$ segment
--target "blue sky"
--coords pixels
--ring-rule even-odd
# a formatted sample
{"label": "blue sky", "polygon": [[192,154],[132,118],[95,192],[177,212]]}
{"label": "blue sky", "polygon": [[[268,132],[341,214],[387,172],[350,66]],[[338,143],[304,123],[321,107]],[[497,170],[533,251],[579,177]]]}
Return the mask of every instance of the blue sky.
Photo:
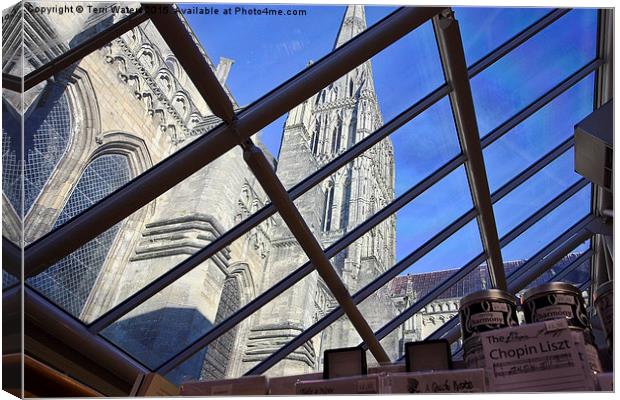
{"label": "blue sky", "polygon": [[[220,56],[235,59],[227,84],[240,105],[248,105],[304,68],[310,60],[317,60],[331,51],[345,10],[344,6],[280,6],[276,9],[306,9],[307,16],[219,16],[185,15],[211,59],[216,63]],[[472,80],[471,84],[481,137],[593,59],[595,55],[596,14],[594,10],[581,9],[572,11]],[[491,189],[495,190],[572,134],[574,125],[592,110],[594,77],[589,76],[483,151]],[[385,123],[443,83],[443,75],[431,24],[427,23],[409,34],[372,59],[375,86]],[[445,98],[393,134],[396,168],[396,196],[401,194],[459,153],[460,149],[448,102]],[[472,207],[464,168],[459,168],[397,213],[397,258],[401,259]],[[473,64],[487,53],[547,13],[549,9],[475,8],[455,8],[460,25],[468,64]],[[503,235],[580,178],[573,172],[572,151],[561,157],[494,206],[499,232]],[[588,212],[590,193],[588,187],[503,249],[503,258],[507,260],[527,258]],[[461,266],[482,251],[478,231],[474,220],[407,271],[413,273]],[[261,138],[273,155],[277,156],[285,115],[261,131]],[[390,13],[395,8],[366,6],[366,15],[369,26]]]}

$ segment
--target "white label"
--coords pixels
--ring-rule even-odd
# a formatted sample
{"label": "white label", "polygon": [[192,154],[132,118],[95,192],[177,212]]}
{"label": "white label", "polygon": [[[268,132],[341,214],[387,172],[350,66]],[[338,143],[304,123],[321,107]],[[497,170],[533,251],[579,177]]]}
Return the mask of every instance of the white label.
{"label": "white label", "polygon": [[376,393],[377,391],[376,380],[374,379],[362,379],[357,381],[357,393],[361,394],[364,393]]}
{"label": "white label", "polygon": [[504,303],[492,303],[492,307],[493,311],[499,311],[508,312],[508,305]]}
{"label": "white label", "polygon": [[574,305],[575,303],[575,299],[573,296],[567,295],[558,294],[557,293],[556,298],[557,303],[569,304]]}
{"label": "white label", "polygon": [[470,326],[474,327],[484,325],[504,324],[504,315],[500,312],[484,312],[476,314],[470,316]]}
{"label": "white label", "polygon": [[484,363],[490,391],[536,392],[565,390],[574,391],[593,390],[594,386],[591,372],[587,371],[580,355],[582,350],[577,344],[571,330],[567,328],[567,322],[563,319],[566,329],[547,331],[547,323],[536,323],[491,331],[480,334],[484,356]]}
{"label": "white label", "polygon": [[535,311],[534,321],[543,321],[555,319],[566,318],[573,318],[574,315],[571,306],[565,305],[553,305],[551,306],[543,307]]}

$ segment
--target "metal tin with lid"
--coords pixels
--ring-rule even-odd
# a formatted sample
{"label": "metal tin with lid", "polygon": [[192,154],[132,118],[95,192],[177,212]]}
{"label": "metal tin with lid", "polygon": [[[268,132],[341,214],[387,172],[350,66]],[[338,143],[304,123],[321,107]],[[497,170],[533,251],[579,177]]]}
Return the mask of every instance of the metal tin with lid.
{"label": "metal tin with lid", "polygon": [[612,348],[613,344],[613,279],[600,285],[593,295],[593,302],[600,320],[601,320],[604,333],[605,333],[607,343],[610,349]]}
{"label": "metal tin with lid", "polygon": [[487,289],[470,294],[462,298],[459,309],[459,313],[463,342],[465,343],[473,334],[518,325],[517,310],[517,305],[515,297],[511,294],[505,291],[498,289]]}
{"label": "metal tin with lid", "polygon": [[561,282],[550,282],[530,289],[524,292],[522,299],[522,307],[526,323],[540,322],[550,320],[562,318],[566,318],[570,327],[590,330],[590,326],[583,298],[579,289],[569,283]]}

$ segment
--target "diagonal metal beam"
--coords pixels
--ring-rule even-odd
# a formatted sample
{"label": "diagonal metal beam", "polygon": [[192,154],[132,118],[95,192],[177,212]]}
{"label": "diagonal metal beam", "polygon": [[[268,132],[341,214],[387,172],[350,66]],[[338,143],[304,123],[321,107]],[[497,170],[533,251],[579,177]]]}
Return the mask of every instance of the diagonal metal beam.
{"label": "diagonal metal beam", "polygon": [[563,269],[558,274],[553,277],[554,280],[560,280],[564,279],[567,275],[575,270],[585,263],[591,256],[593,252],[589,249],[584,252]]}
{"label": "diagonal metal beam", "polygon": [[151,20],[168,46],[175,55],[185,72],[215,115],[227,123],[232,123],[234,116],[234,108],[228,96],[188,31],[182,21],[176,6],[172,4],[156,4],[151,5],[145,4],[144,7],[148,8],[153,7],[156,12],[151,13]]}
{"label": "diagonal metal beam", "polygon": [[[194,254],[107,312],[90,325],[90,330],[98,332],[158,292],[171,284],[176,280],[215,254],[272,215],[276,212],[274,205],[269,204],[215,240],[204,248]],[[291,199],[295,200],[306,192],[342,167],[434,104],[449,92],[448,86],[444,85],[396,117],[378,130],[356,144],[294,187],[289,192]],[[558,157],[572,145],[574,139],[570,138],[537,161],[529,168],[507,183],[497,191],[492,194],[492,203],[497,202],[508,193]],[[447,163],[418,185],[416,185],[414,192],[410,191],[397,200],[401,205],[409,201],[445,176],[464,161],[465,157],[461,155]],[[502,131],[501,135],[505,134],[510,131],[501,127],[505,125],[513,125],[513,118],[521,118],[518,114],[497,129]],[[388,206],[384,212],[393,212],[399,208]]]}
{"label": "diagonal metal beam", "polygon": [[494,204],[520,185],[535,175],[567,151],[572,148],[574,142],[574,138],[570,137],[543,156],[536,161],[493,193],[491,196],[492,201]]}
{"label": "diagonal metal beam", "polygon": [[5,89],[20,93],[22,92],[22,80],[20,77],[12,75],[7,73],[3,73],[2,76],[2,88]]}
{"label": "diagonal metal beam", "polygon": [[25,277],[34,276],[122,220],[197,171],[264,127],[342,75],[368,59],[428,20],[442,9],[425,7],[400,8],[258,100],[238,114],[234,124],[222,124],[181,149],[71,220],[28,246],[25,253]]}
{"label": "diagonal metal beam", "polygon": [[[575,241],[567,242],[561,238],[564,234],[554,240],[552,243],[561,243],[552,249],[548,249],[545,255],[553,251],[550,255],[541,262],[535,258],[531,258],[517,270],[519,276],[525,276],[521,279],[522,283],[517,282],[516,274],[512,274],[507,278],[509,285],[509,291],[516,293],[533,281],[539,276],[554,266],[560,260],[576,247]],[[444,338],[452,342],[456,341],[460,336],[460,323],[458,315],[456,315],[428,336],[425,340],[430,340]],[[589,249],[574,260],[559,274],[550,280],[559,280],[565,271],[568,273],[583,263],[590,253]],[[591,221],[590,215],[570,229],[571,233],[576,237],[583,236],[590,236],[593,234],[585,230],[582,222]]]}
{"label": "diagonal metal beam", "polygon": [[[308,262],[302,266],[252,301],[235,312],[211,330],[197,339],[183,350],[156,369],[161,373],[167,373],[240,322],[283,292],[314,270],[312,263]],[[375,226],[393,214],[462,164],[464,158],[459,156],[449,162],[403,194],[367,220],[325,249],[325,253],[328,258],[332,258],[366,233]],[[111,323],[121,315],[107,315],[101,318]],[[464,221],[459,220],[453,224],[459,224]]]}
{"label": "diagonal metal beam", "polygon": [[501,247],[503,247],[516,238],[556,208],[574,195],[589,184],[589,182],[583,178],[582,178],[558,195],[552,200],[532,214],[524,221],[505,235],[502,238],[499,242]]}
{"label": "diagonal metal beam", "polygon": [[[395,277],[427,254],[437,246],[465,225],[475,217],[475,211],[471,210],[456,221],[437,234],[385,272],[354,294],[352,298],[356,305],[360,303]],[[282,359],[302,345],[342,316],[344,313],[341,307],[337,307],[328,314],[312,325],[271,355],[248,371],[245,375],[251,375],[262,374]]]}
{"label": "diagonal metal beam", "polygon": [[20,247],[11,241],[6,238],[7,237],[2,236],[2,268],[7,272],[16,278],[21,280],[22,263],[21,262],[22,251]]}
{"label": "diagonal metal beam", "polygon": [[493,287],[505,288],[506,284],[498,236],[487,177],[478,130],[476,117],[461,36],[459,27],[452,10],[448,9],[433,18],[433,25],[438,44],[442,65],[446,79],[453,89],[450,95],[451,104],[458,136],[463,152],[467,158],[465,165],[473,201],[475,207],[478,211],[478,223],[484,250],[488,257],[490,279]]}
{"label": "diagonal metal beam", "polygon": [[551,268],[570,252],[585,241],[592,237],[592,232],[584,229],[576,234],[564,243],[557,249],[548,254],[541,262],[526,269],[520,277],[511,277],[508,289],[511,293],[516,293],[522,290],[531,282]]}
{"label": "diagonal metal beam", "polygon": [[[149,15],[141,7],[140,9],[126,17],[120,21],[91,37],[54,59],[26,75],[24,78],[23,88],[24,92],[28,90],[66,68],[125,33],[149,19]],[[21,84],[18,89],[5,86],[5,78],[3,73],[3,88],[21,92]]]}
{"label": "diagonal metal beam", "polygon": [[561,245],[582,230],[587,229],[588,225],[592,222],[593,218],[591,215],[588,215],[568,229],[568,230],[561,234],[528,259],[527,262],[511,274],[510,280],[515,280],[523,273],[519,271],[526,271],[530,266],[539,262],[552,251]]}
{"label": "diagonal metal beam", "polygon": [[[476,268],[484,259],[484,253],[477,258],[448,278],[437,287],[421,299],[402,312],[383,327],[378,330],[375,334],[380,341],[386,336],[429,303],[446,290]],[[593,217],[589,216],[583,219],[566,232],[559,236],[565,241],[576,232],[577,228],[582,230],[592,222]],[[544,217],[546,213],[537,212],[521,223],[515,230],[526,230],[522,227],[531,226]],[[547,210],[547,213],[563,202],[557,197],[540,210]],[[515,238],[508,235],[502,237],[502,247]],[[561,242],[548,250],[549,252]],[[564,237],[570,232],[570,236]],[[483,259],[478,261],[481,257]]]}
{"label": "diagonal metal beam", "polygon": [[503,123],[481,139],[481,143],[483,148],[488,146],[529,117],[576,84],[593,72],[601,65],[602,61],[599,59],[595,59],[561,82],[533,102],[525,108]]}
{"label": "diagonal metal beam", "polygon": [[244,144],[244,159],[257,179],[259,183],[276,207],[285,223],[314,266],[334,297],[340,305],[359,335],[364,341],[375,358],[381,363],[390,362],[389,357],[375,336],[371,328],[353,301],[350,294],[323,250],[320,244],[296,207],[262,151],[248,139]]}
{"label": "diagonal metal beam", "polygon": [[491,52],[488,56],[473,64],[470,68],[469,77],[472,78],[496,62],[510,52],[550,25],[572,9],[567,8],[562,9],[555,9],[531,25]]}

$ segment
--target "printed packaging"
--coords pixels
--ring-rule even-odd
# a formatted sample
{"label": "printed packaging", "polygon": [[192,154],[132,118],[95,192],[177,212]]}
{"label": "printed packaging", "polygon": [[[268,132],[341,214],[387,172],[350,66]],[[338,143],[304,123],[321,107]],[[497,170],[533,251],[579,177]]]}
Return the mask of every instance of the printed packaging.
{"label": "printed packaging", "polygon": [[464,370],[453,370],[403,373],[390,373],[382,378],[382,393],[464,393],[485,392],[485,378],[483,369],[466,369]]}
{"label": "printed packaging", "polygon": [[344,394],[376,394],[380,393],[381,379],[381,374],[374,374],[361,376],[337,378],[324,380],[304,381],[300,381],[295,384],[296,394],[307,395],[321,395]]}
{"label": "printed packaging", "polygon": [[583,336],[570,329],[566,318],[485,332],[479,335],[483,365],[478,366],[485,368],[488,391],[497,392],[509,391],[514,392],[577,391],[591,391],[595,389],[594,377],[589,364]]}
{"label": "printed packaging", "polygon": [[228,379],[197,382],[186,382],[181,385],[180,392],[181,396],[221,396],[232,395],[236,396],[251,395],[266,395],[268,392],[268,382],[266,376],[249,376],[236,379]]}

